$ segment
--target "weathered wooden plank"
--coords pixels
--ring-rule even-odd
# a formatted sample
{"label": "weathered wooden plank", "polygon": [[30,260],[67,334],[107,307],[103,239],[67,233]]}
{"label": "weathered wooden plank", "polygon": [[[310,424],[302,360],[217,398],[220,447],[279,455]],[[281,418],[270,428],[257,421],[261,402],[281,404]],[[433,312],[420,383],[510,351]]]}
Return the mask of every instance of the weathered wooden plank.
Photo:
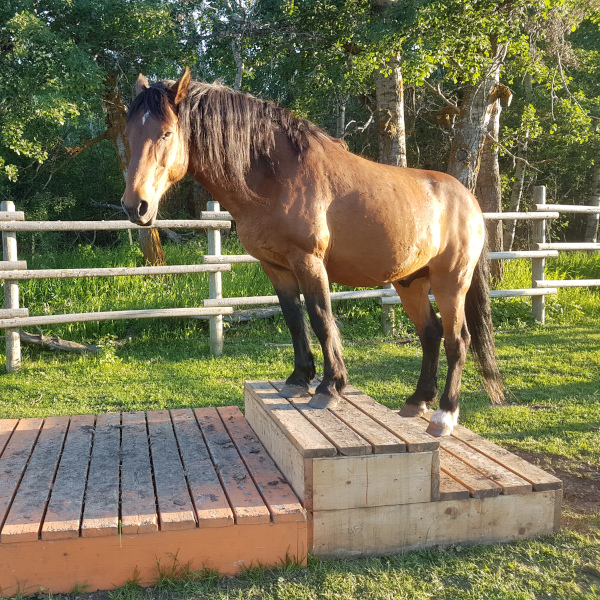
{"label": "weathered wooden plank", "polygon": [[340,419],[371,444],[373,453],[378,454],[382,454],[406,452],[406,443],[371,418],[346,400],[341,400],[338,405],[330,410]]}
{"label": "weathered wooden plank", "polygon": [[556,477],[552,475],[501,447],[489,441],[461,425],[457,425],[454,430],[452,435],[480,453],[497,462],[523,479],[532,484],[534,491],[542,491],[562,488],[562,481]]}
{"label": "weathered wooden plank", "polygon": [[305,458],[310,458],[337,455],[337,449],[285,399],[280,397],[277,390],[267,382],[255,381],[245,381],[245,393],[251,395],[256,402],[266,411],[270,414],[272,418],[289,440]]}
{"label": "weathered wooden plank", "polygon": [[306,514],[290,486],[281,473],[240,411],[237,406],[221,407],[217,410],[228,432],[248,470],[260,492],[269,510],[273,522],[299,521],[306,520]]}
{"label": "weathered wooden plank", "polygon": [[215,408],[196,408],[194,413],[201,428],[214,464],[217,470],[235,516],[236,524],[266,523],[271,521],[270,513],[238,453],[234,444],[229,436],[221,419]]}
{"label": "weathered wooden plank", "polygon": [[442,471],[440,474],[439,502],[445,501],[468,499],[470,495],[469,490],[446,473]]}
{"label": "weathered wooden plank", "polygon": [[306,510],[312,511],[312,458],[305,458],[278,426],[271,416],[255,398],[246,391],[245,396],[245,416],[248,422],[265,447],[268,453],[284,475],[294,491],[301,501]]}
{"label": "weathered wooden plank", "polygon": [[[340,455],[349,456],[367,455],[372,453],[372,446],[341,420],[337,418],[335,414],[329,410],[313,409],[308,405],[312,396],[308,395],[300,397],[289,399],[293,406],[319,431],[335,446]],[[285,382],[281,381],[272,381],[270,382],[279,392],[283,387]]]}
{"label": "weathered wooden plank", "polygon": [[51,540],[73,538],[79,536],[87,476],[95,419],[93,415],[79,415],[72,416],[52,492],[42,527],[41,536],[42,540]]}
{"label": "weathered wooden plank", "polygon": [[[532,489],[531,483],[513,473],[502,465],[482,454],[459,439],[453,436],[440,437],[440,446],[499,485],[503,488],[502,494],[517,494],[530,493]],[[427,423],[431,413],[427,413],[421,420],[420,418],[421,423]]]}
{"label": "weathered wooden plank", "polygon": [[121,479],[121,530],[124,534],[131,533],[146,533],[158,530],[158,518],[151,465],[145,413],[139,412],[122,413]]}
{"label": "weathered wooden plank", "polygon": [[49,497],[69,422],[69,417],[48,417],[45,421],[14,499],[7,517],[4,523],[0,537],[0,543],[37,541],[41,527],[43,517]]}
{"label": "weathered wooden plank", "polygon": [[151,450],[151,454],[154,471],[160,527],[162,531],[196,528],[195,514],[183,468],[169,413],[165,410],[147,412],[147,419]]}
{"label": "weathered wooden plank", "polygon": [[440,452],[440,467],[442,471],[446,473],[469,490],[471,497],[480,499],[499,495],[502,491],[502,487],[498,485],[470,466],[465,463],[441,447]]}
{"label": "weathered wooden plank", "polygon": [[411,424],[397,413],[377,402],[372,398],[363,393],[355,387],[348,385],[343,394],[345,399],[406,443],[408,452],[423,452],[435,450],[439,448],[439,441],[428,434],[415,429]]}
{"label": "weathered wooden plank", "polygon": [[419,453],[400,453],[383,455],[379,454],[360,457],[338,457],[334,459],[322,458],[313,459],[313,510],[339,510],[359,507],[426,502],[431,501],[432,452],[421,452]]}
{"label": "weathered wooden plank", "polygon": [[38,418],[20,419],[0,458],[0,527],[4,523],[19,483],[43,423],[43,419]]}
{"label": "weathered wooden plank", "polygon": [[120,413],[109,413],[97,415],[90,464],[81,529],[81,537],[93,537],[118,534],[119,524],[119,483]]}
{"label": "weathered wooden plank", "polygon": [[204,527],[222,527],[234,525],[234,516],[213,464],[198,424],[191,409],[171,410],[171,416],[182,457],[186,475],[199,526]]}
{"label": "weathered wooden plank", "polygon": [[561,502],[556,496],[560,489],[523,495],[499,496],[481,499],[470,499],[401,505],[314,512],[314,537],[313,552],[319,556],[363,556],[396,553],[412,549],[420,549],[452,544],[504,542],[551,534],[554,528],[556,507]]}
{"label": "weathered wooden plank", "polygon": [[474,450],[465,444],[455,438],[449,436],[441,439],[440,443],[443,448],[493,481],[502,487],[502,493],[506,495],[531,493],[532,489],[531,484],[516,475],[501,465]]}
{"label": "weathered wooden plank", "polygon": [[2,457],[4,450],[8,443],[19,421],[18,419],[0,419],[0,457]]}

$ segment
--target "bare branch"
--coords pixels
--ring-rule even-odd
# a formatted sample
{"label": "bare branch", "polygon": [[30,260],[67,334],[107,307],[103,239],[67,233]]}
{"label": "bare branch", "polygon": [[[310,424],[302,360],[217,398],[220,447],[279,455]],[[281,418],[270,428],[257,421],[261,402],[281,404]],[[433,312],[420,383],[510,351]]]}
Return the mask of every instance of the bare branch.
{"label": "bare branch", "polygon": [[435,87],[430,83],[426,80],[424,80],[424,86],[440,98],[445,103],[449,106],[456,108],[458,108],[456,103],[447,98],[443,93],[441,89],[441,84],[438,83],[437,87]]}

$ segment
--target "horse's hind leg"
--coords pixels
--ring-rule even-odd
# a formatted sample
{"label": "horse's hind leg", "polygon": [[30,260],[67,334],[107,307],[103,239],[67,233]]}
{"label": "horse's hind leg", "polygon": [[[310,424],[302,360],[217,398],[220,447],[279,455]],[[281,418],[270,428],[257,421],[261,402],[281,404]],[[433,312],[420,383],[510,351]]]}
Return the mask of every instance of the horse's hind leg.
{"label": "horse's hind leg", "polygon": [[470,335],[466,326],[464,309],[466,292],[468,288],[461,289],[462,286],[457,286],[458,290],[451,295],[436,291],[436,286],[432,277],[432,288],[434,292],[444,328],[444,343],[448,367],[446,382],[444,390],[440,399],[439,407],[432,416],[427,432],[437,437],[450,434],[458,421],[459,409],[458,399],[461,385],[462,374],[470,341]]}
{"label": "horse's hind leg", "polygon": [[313,355],[310,348],[310,334],[308,326],[300,300],[300,294],[298,281],[292,271],[268,264],[262,263],[263,269],[271,281],[277,293],[282,311],[292,338],[294,353],[294,369],[280,393],[282,397],[290,398],[307,395],[308,391],[308,385],[315,376],[315,365]]}
{"label": "horse's hind leg", "polygon": [[424,414],[428,405],[437,399],[438,389],[437,381],[440,346],[443,333],[442,324],[433,309],[428,297],[430,285],[428,277],[422,277],[412,281],[408,287],[399,282],[394,284],[401,299],[403,308],[416,327],[422,347],[423,355],[421,370],[415,393],[410,396],[401,410],[400,415],[406,417],[414,417]]}

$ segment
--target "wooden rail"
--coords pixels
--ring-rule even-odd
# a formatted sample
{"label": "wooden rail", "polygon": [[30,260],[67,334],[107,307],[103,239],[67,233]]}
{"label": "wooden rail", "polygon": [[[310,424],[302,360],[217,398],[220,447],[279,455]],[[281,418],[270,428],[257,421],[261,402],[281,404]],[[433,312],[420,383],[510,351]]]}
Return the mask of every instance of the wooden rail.
{"label": "wooden rail", "polygon": [[[24,212],[15,211],[13,203],[3,202],[0,214],[0,230],[3,240],[4,260],[0,262],[0,279],[4,279],[5,311],[0,310],[0,328],[6,328],[7,358],[7,371],[18,371],[20,364],[20,345],[18,328],[22,326],[134,318],[151,318],[171,316],[209,316],[211,351],[218,356],[223,350],[223,315],[231,313],[234,307],[278,304],[278,298],[274,295],[247,297],[223,297],[221,273],[230,270],[232,265],[258,263],[257,259],[249,255],[222,255],[220,231],[231,228],[232,217],[215,202],[210,202],[207,211],[202,211],[200,220],[158,220],[152,225],[159,228],[208,230],[209,253],[203,257],[203,265],[176,265],[156,267],[126,267],[75,269],[28,269],[26,261],[17,261],[16,233],[27,231],[80,231],[91,230],[118,231],[144,228],[127,221],[25,221]],[[99,313],[29,316],[27,309],[19,308],[18,281],[36,279],[159,275],[204,272],[209,274],[209,298],[205,299],[201,308],[158,309],[135,311],[110,311]],[[534,190],[536,211],[519,213],[483,213],[487,220],[527,220],[533,222],[533,249],[524,251],[490,252],[487,257],[493,260],[532,259],[532,287],[526,289],[492,290],[491,298],[531,296],[534,315],[538,321],[544,322],[545,295],[558,293],[558,288],[600,285],[600,280],[546,281],[544,275],[546,258],[558,257],[559,251],[582,250],[600,250],[600,243],[547,243],[545,238],[546,222],[558,218],[561,212],[581,213],[585,214],[600,213],[600,207],[545,204],[545,187],[537,186]],[[385,309],[401,302],[394,289],[385,288],[331,292],[332,301],[356,299],[379,298]]]}

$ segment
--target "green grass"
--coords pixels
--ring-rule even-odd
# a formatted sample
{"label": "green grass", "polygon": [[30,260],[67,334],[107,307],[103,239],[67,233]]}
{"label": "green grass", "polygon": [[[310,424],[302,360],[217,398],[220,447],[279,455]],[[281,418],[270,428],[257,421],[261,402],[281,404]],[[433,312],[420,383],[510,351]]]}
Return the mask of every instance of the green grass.
{"label": "green grass", "polygon": [[[281,316],[268,320],[233,325],[226,330],[224,356],[217,358],[210,355],[206,322],[178,319],[161,322],[122,322],[43,329],[66,338],[105,343],[101,354],[76,355],[24,347],[22,373],[7,375],[0,366],[0,418],[243,404],[243,379],[283,378],[290,372],[294,354]],[[114,599],[154,598],[235,599],[385,599],[390,598],[489,599],[600,599],[600,512],[572,520],[578,528],[543,539],[505,545],[420,552],[378,559],[325,561],[310,557],[307,569],[286,565],[277,570],[251,569],[234,579],[220,579],[213,573],[191,573],[184,568],[157,572],[157,586],[146,592],[134,583],[111,594]],[[473,364],[469,359],[464,373],[461,403],[461,423],[503,446],[544,455],[560,455],[576,466],[581,463],[600,464],[600,297],[595,290],[570,289],[547,299],[547,325],[533,323],[528,299],[500,300],[493,303],[498,358],[508,391],[506,406],[491,408]],[[391,408],[399,408],[417,383],[421,353],[419,343],[392,343],[380,333],[381,310],[376,301],[348,301],[334,305],[345,343],[344,352],[351,382]],[[206,275],[185,277],[102,279],[31,284],[22,294],[32,314],[43,313],[47,301],[52,312],[194,305],[206,296]],[[140,264],[138,252],[125,247],[113,252],[84,248],[69,256],[34,257],[36,266],[98,266]],[[224,285],[227,296],[273,293],[256,265],[237,266]],[[598,260],[595,256],[577,255],[549,261],[547,276],[597,277]],[[529,287],[531,277],[527,260],[508,263],[504,287]],[[187,248],[167,246],[169,264],[199,261],[204,248],[201,243]],[[414,328],[397,309],[398,338],[414,337]],[[119,347],[111,341],[131,333],[131,339]],[[445,360],[441,360],[440,376],[445,377]],[[320,349],[315,349],[317,360],[321,365]]]}

